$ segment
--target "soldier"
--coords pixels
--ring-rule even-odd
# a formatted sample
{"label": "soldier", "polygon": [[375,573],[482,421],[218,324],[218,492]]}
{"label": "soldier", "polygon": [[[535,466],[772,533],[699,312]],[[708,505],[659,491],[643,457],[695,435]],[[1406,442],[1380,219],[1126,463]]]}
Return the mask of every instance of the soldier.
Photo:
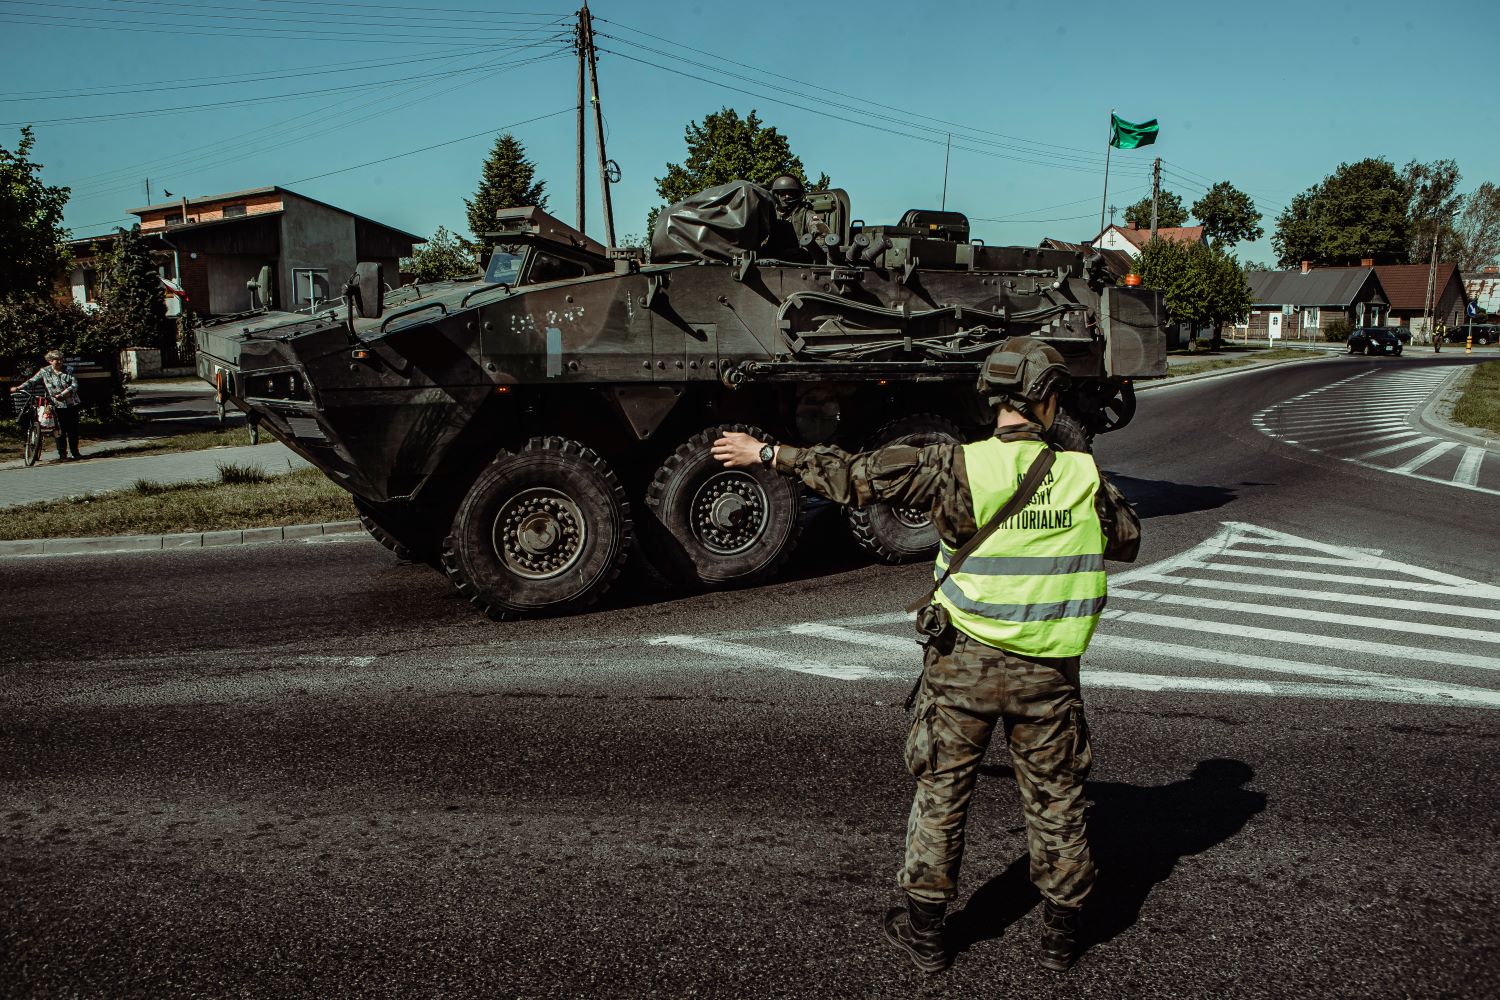
{"label": "soldier", "polygon": [[[919,616],[919,628],[928,634],[915,714],[906,745],[906,764],[918,783],[906,834],[905,862],[897,878],[908,904],[885,914],[884,935],[926,973],[941,971],[952,961],[941,936],[945,907],[956,896],[966,820],[980,762],[998,724],[1008,742],[1026,822],[1031,876],[1044,898],[1040,962],[1051,970],[1066,970],[1079,952],[1078,913],[1096,877],[1085,834],[1083,788],[1092,755],[1079,687],[1079,664],[1105,603],[1104,553],[1115,522],[1116,494],[1103,488],[1093,457],[1083,452],[1061,452],[1031,501],[979,543]],[[766,463],[837,502],[857,507],[884,501],[898,507],[930,507],[942,543],[935,573],[940,579],[954,553],[1006,504],[1038,455],[1058,410],[1058,389],[1066,383],[1067,367],[1058,351],[1030,337],[1014,337],[990,353],[977,388],[998,409],[995,436],[972,444],[896,445],[853,456],[833,446],[775,447],[730,431],[714,443],[713,456],[729,467]]]}
{"label": "soldier", "polygon": [[1446,329],[1445,325],[1442,321],[1438,321],[1432,339],[1435,353],[1440,353],[1442,344],[1446,338]]}
{"label": "soldier", "polygon": [[775,204],[775,218],[765,245],[766,252],[776,259],[797,259],[805,254],[800,245],[801,238],[809,232],[826,231],[826,227],[819,227],[820,220],[805,199],[802,182],[790,174],[781,174],[773,180],[770,187]]}

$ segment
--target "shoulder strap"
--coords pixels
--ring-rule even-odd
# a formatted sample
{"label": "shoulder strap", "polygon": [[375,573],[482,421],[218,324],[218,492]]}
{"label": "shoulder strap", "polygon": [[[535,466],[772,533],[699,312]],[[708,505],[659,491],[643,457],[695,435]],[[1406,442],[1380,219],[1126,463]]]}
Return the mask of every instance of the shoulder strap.
{"label": "shoulder strap", "polygon": [[1050,447],[1044,447],[1034,460],[1015,492],[975,534],[955,552],[946,569],[924,596],[908,605],[906,611],[913,612],[930,603],[943,583],[958,570],[963,561],[1003,523],[1031,501],[1041,483],[1055,462],[1055,454]]}

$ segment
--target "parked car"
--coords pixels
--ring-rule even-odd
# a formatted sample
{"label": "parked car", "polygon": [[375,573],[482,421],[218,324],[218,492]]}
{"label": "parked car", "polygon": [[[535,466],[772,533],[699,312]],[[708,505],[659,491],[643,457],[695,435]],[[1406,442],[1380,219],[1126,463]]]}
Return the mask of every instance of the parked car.
{"label": "parked car", "polygon": [[1404,345],[1395,328],[1371,327],[1362,327],[1353,331],[1347,339],[1348,354],[1362,353],[1367,355],[1378,354],[1401,355]]}
{"label": "parked car", "polygon": [[1413,336],[1411,328],[1403,325],[1377,328],[1393,333],[1400,341],[1403,346],[1409,346],[1413,340]]}
{"label": "parked car", "polygon": [[1465,345],[1472,331],[1474,346],[1485,346],[1492,343],[1500,343],[1500,324],[1487,324],[1460,325],[1448,330],[1446,338],[1448,343]]}

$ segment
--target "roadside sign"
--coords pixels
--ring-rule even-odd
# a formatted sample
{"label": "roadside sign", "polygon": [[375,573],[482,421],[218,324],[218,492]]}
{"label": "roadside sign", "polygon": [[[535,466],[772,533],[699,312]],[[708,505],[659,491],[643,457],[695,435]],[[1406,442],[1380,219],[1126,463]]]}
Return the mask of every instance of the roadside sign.
{"label": "roadside sign", "polygon": [[1478,310],[1476,302],[1471,301],[1467,303],[1466,310],[1467,314],[1471,317],[1477,315]]}

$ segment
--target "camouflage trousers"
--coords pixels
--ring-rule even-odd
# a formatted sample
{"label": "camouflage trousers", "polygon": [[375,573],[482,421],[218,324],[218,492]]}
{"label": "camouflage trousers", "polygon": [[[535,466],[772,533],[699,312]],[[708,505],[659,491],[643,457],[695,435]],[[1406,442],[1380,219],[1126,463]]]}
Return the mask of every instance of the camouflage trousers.
{"label": "camouflage trousers", "polygon": [[1092,887],[1095,873],[1085,834],[1083,787],[1092,756],[1079,688],[1078,659],[1030,659],[995,648],[951,628],[927,645],[920,691],[906,749],[906,764],[918,783],[908,822],[904,864],[897,881],[911,897],[928,902],[947,902],[956,896],[967,818],[979,767],[998,723],[1007,738],[1027,830],[1031,879],[1044,896],[1061,906],[1078,906]]}

